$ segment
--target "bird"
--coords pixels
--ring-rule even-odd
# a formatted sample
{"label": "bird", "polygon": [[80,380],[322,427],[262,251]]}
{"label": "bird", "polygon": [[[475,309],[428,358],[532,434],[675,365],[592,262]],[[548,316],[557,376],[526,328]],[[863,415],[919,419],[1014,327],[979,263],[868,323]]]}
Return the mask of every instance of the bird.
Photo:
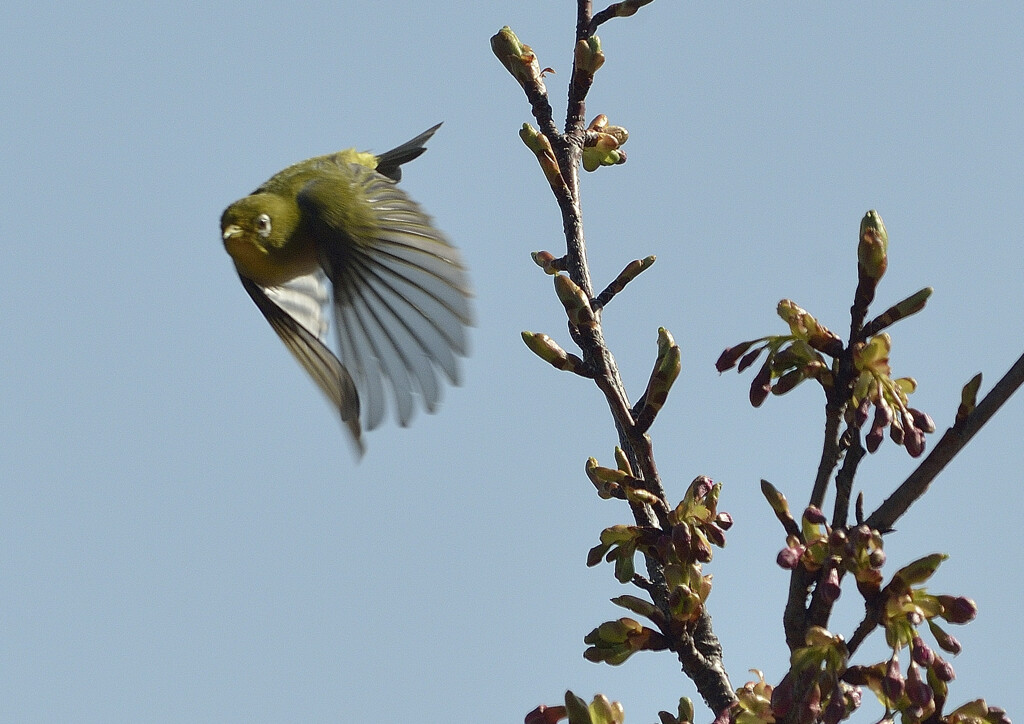
{"label": "bird", "polygon": [[[442,396],[441,372],[453,384],[460,384],[459,358],[468,356],[468,328],[473,322],[469,275],[458,251],[436,227],[423,209],[396,185],[402,179],[402,165],[420,156],[441,123],[380,156],[351,148],[296,163],[275,174],[247,196],[227,206],[220,222],[223,243],[243,286],[269,324],[337,410],[360,457],[366,451],[362,430],[377,428],[392,405],[399,425],[408,426],[417,408],[416,397],[427,412],[435,412]],[[338,355],[328,347],[329,309],[333,314]]]}

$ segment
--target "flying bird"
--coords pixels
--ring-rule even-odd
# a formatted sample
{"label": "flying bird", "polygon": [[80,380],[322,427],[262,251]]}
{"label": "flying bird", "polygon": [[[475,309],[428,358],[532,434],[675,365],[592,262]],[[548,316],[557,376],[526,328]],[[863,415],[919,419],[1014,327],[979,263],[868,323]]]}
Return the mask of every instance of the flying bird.
{"label": "flying bird", "polygon": [[[361,431],[379,426],[391,401],[398,421],[403,427],[411,421],[418,401],[429,412],[435,411],[443,394],[439,371],[453,384],[459,384],[459,357],[468,355],[467,326],[472,323],[469,277],[458,253],[423,210],[398,187],[403,164],[420,156],[440,124],[380,156],[352,148],[298,162],[274,175],[250,194],[228,206],[221,218],[222,240],[244,287],[277,334],[339,412],[360,454],[366,450]],[[333,309],[338,355],[327,346],[329,309]]]}

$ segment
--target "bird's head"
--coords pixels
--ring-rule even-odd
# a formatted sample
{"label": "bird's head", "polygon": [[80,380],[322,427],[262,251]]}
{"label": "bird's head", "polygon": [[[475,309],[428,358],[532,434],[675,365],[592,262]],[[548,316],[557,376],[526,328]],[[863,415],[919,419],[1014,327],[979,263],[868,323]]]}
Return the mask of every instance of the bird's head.
{"label": "bird's head", "polygon": [[281,265],[291,266],[290,262],[295,250],[288,249],[299,219],[299,211],[294,203],[279,195],[268,193],[259,193],[244,198],[229,205],[222,215],[221,222],[222,239],[226,250],[235,262],[240,273],[260,283],[267,285],[280,284],[295,276],[292,269],[287,270],[287,278],[278,279]]}

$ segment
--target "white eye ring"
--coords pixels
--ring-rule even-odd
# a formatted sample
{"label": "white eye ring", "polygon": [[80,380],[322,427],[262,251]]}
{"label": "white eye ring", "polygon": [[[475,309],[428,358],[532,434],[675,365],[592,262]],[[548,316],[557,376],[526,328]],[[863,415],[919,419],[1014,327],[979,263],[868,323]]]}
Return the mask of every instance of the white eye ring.
{"label": "white eye ring", "polygon": [[263,238],[267,238],[271,232],[271,220],[268,214],[263,213],[256,217],[255,226],[257,233]]}

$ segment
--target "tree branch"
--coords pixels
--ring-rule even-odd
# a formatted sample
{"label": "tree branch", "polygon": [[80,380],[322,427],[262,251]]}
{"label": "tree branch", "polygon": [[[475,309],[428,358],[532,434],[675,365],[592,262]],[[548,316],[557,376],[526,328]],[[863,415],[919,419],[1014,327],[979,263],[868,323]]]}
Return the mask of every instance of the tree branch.
{"label": "tree branch", "polygon": [[1024,382],[1024,356],[1023,354],[968,416],[948,429],[933,450],[910,475],[868,518],[866,522],[871,528],[885,532],[891,530],[894,524],[927,490],[933,480],[973,437],[980,429]]}

